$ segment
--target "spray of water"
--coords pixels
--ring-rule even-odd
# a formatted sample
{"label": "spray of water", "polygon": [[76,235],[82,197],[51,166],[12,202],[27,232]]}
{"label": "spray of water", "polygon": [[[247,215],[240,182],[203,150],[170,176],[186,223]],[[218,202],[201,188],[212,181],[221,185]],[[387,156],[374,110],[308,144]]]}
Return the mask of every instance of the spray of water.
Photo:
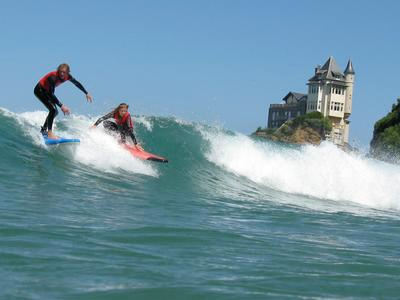
{"label": "spray of water", "polygon": [[[119,145],[116,139],[105,132],[100,126],[94,129],[89,128],[93,124],[93,120],[84,116],[72,115],[70,117],[59,120],[54,124],[54,130],[58,136],[78,138],[82,141],[77,148],[75,146],[70,156],[77,162],[97,169],[104,172],[117,173],[123,171],[158,177],[158,171],[149,163],[133,157]],[[48,146],[44,145],[39,129],[46,117],[46,112],[42,111],[20,113],[14,116],[24,129],[25,134],[32,139],[35,144],[50,151],[54,150],[54,146]],[[146,126],[151,130],[151,123],[142,117],[141,121],[144,121]],[[57,147],[65,147],[63,144]]]}
{"label": "spray of water", "polygon": [[202,130],[203,137],[211,144],[207,156],[208,160],[230,172],[239,176],[243,176],[257,183],[285,192],[338,201],[349,201],[368,206],[381,209],[400,209],[400,167],[370,159],[363,156],[344,152],[332,144],[324,143],[319,146],[313,146],[291,147],[279,145],[269,142],[260,142],[240,134],[227,134],[221,130],[212,132]]}

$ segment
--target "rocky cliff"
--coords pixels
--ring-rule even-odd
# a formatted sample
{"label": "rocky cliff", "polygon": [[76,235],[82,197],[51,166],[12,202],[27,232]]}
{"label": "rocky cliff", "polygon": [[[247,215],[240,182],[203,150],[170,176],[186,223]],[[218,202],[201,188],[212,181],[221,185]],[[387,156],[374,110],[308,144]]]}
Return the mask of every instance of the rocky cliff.
{"label": "rocky cliff", "polygon": [[254,135],[276,141],[297,144],[310,144],[319,145],[325,138],[325,133],[331,132],[331,126],[329,120],[323,117],[321,113],[317,112],[314,112],[298,117],[285,123],[280,127],[276,129],[264,129],[258,128]]}

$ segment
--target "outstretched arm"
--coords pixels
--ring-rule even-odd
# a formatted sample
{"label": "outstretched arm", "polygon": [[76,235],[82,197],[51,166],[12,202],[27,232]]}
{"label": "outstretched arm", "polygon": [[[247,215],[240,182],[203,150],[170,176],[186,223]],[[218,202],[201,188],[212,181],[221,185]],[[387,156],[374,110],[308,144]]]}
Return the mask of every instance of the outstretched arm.
{"label": "outstretched arm", "polygon": [[93,100],[92,96],[88,93],[82,84],[73,77],[70,74],[70,81],[84,93],[85,93],[86,97],[88,102],[92,102]]}
{"label": "outstretched arm", "polygon": [[95,122],[93,126],[97,126],[98,125],[105,120],[110,118],[113,117],[113,112],[111,112],[107,114],[102,117],[101,117]]}
{"label": "outstretched arm", "polygon": [[133,132],[133,130],[129,130],[131,131],[129,133],[131,138],[133,142],[137,149],[138,148],[140,150],[144,150],[142,146],[138,143],[135,136]]}
{"label": "outstretched arm", "polygon": [[135,146],[136,145],[138,144],[135,136],[132,129],[128,131],[130,132],[129,133],[132,140]]}

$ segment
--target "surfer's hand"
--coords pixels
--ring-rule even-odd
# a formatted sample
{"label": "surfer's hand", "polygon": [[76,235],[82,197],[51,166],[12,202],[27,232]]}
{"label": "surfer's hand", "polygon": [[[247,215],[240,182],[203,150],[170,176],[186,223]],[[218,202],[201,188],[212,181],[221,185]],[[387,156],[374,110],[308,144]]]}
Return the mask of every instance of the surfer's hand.
{"label": "surfer's hand", "polygon": [[63,104],[61,107],[61,109],[64,114],[65,115],[69,115],[70,114],[70,110],[67,106]]}
{"label": "surfer's hand", "polygon": [[93,129],[97,127],[96,125],[92,125],[91,127],[90,125],[90,129]]}
{"label": "surfer's hand", "polygon": [[89,93],[87,94],[86,95],[87,102],[93,103],[91,102],[93,102],[93,98]]}

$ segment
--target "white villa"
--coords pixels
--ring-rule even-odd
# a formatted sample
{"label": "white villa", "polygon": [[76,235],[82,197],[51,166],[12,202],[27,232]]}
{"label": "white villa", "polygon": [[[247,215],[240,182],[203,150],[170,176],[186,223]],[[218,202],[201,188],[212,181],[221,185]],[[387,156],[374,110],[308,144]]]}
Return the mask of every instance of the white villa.
{"label": "white villa", "polygon": [[[318,66],[315,70],[314,76],[308,80],[308,94],[303,97],[292,97],[288,98],[288,95],[302,95],[297,93],[290,93],[284,98],[285,104],[271,104],[269,109],[268,126],[270,128],[278,127],[288,120],[302,114],[314,111],[318,111],[331,120],[332,124],[332,132],[326,137],[336,144],[342,146],[349,143],[349,116],[351,115],[353,90],[355,74],[351,60],[348,61],[347,66],[344,73],[340,70],[333,57],[330,57],[322,67]],[[293,113],[296,100],[297,99],[298,108],[297,113]],[[304,101],[306,103],[304,111]]]}

